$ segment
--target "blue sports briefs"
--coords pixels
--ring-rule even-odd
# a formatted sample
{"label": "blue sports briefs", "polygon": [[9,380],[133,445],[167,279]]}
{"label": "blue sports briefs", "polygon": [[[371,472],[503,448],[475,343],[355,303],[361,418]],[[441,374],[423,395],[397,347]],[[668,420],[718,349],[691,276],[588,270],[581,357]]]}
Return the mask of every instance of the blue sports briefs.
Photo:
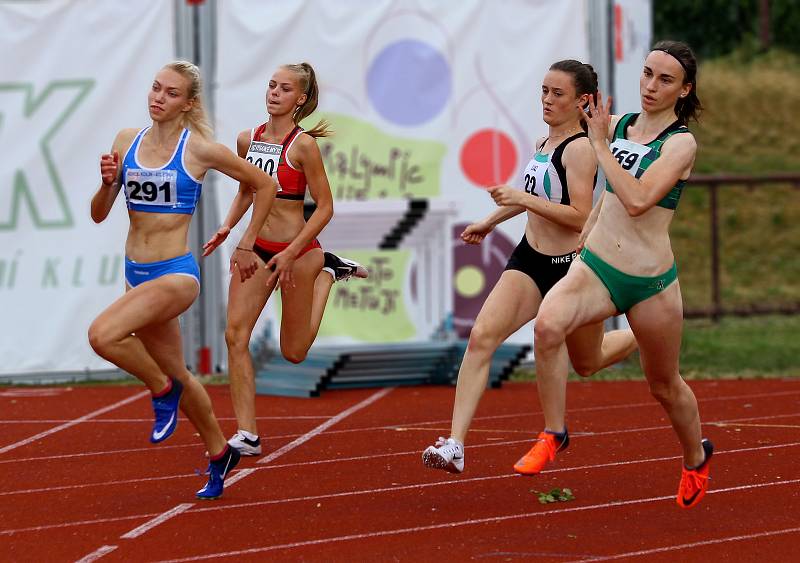
{"label": "blue sports briefs", "polygon": [[190,251],[187,254],[166,260],[148,263],[138,263],[133,261],[126,257],[125,262],[125,276],[127,284],[133,288],[143,283],[160,277],[166,275],[174,274],[192,277],[200,286],[200,273],[198,265]]}

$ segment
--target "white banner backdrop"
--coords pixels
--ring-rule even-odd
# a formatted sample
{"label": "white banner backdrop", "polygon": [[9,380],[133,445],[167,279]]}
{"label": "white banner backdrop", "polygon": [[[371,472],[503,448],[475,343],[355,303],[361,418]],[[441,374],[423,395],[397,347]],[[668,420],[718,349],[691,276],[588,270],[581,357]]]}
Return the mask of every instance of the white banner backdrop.
{"label": "white banner backdrop", "polygon": [[[447,2],[419,0],[405,2],[348,0],[310,2],[299,0],[227,0],[218,4],[218,69],[216,99],[217,139],[233,148],[238,132],[264,122],[266,84],[278,65],[306,61],[314,65],[321,88],[320,107],[305,125],[324,117],[330,120],[336,135],[319,141],[336,202],[364,201],[362,212],[335,213],[333,222],[355,224],[370,213],[369,201],[423,199],[456,204],[451,224],[445,221],[440,256],[453,252],[453,293],[448,299],[460,336],[465,334],[523,232],[524,220],[521,216],[497,229],[480,247],[463,246],[456,237],[467,223],[486,217],[496,207],[482,186],[516,182],[532,153],[535,139],[547,131],[541,118],[540,85],[550,64],[565,57],[587,61],[588,44],[585,1],[524,0]],[[397,223],[387,222],[384,233],[366,233],[361,248],[338,247],[332,224],[320,238],[327,249],[356,257],[383,271],[374,279],[334,285],[318,342],[382,342],[431,338],[428,325],[419,322],[419,271],[423,252],[416,248],[376,251],[379,242]],[[224,217],[236,188],[223,180],[219,195],[220,216]],[[517,340],[530,341],[530,326],[515,335]],[[238,238],[232,236],[226,246],[228,253]],[[384,301],[364,297],[384,294]],[[265,315],[274,320],[274,308]]]}
{"label": "white banner backdrop", "polygon": [[0,375],[99,370],[114,367],[95,355],[87,341],[87,328],[96,315],[124,292],[123,261],[127,219],[122,196],[105,222],[95,226],[89,215],[89,202],[99,184],[99,155],[109,150],[118,129],[148,125],[146,96],[155,72],[174,55],[173,3],[160,0],[50,0],[42,2],[0,2],[0,331]]}
{"label": "white banner backdrop", "polygon": [[641,107],[638,82],[641,75],[644,61],[650,50],[652,39],[652,0],[614,0],[613,36],[614,70],[614,112],[620,114],[640,111]]}

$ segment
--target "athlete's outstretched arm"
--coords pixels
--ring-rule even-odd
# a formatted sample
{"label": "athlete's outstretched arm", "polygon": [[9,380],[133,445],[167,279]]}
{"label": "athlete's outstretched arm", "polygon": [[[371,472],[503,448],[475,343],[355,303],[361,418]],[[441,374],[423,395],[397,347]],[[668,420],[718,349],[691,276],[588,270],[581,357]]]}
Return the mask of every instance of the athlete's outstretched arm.
{"label": "athlete's outstretched arm", "polygon": [[521,206],[529,211],[563,227],[580,233],[592,207],[592,194],[596,169],[596,161],[590,145],[585,139],[577,139],[566,147],[562,159],[566,172],[570,196],[569,204],[555,203],[541,197],[506,186],[496,187],[489,190],[497,205],[512,205]]}
{"label": "athlete's outstretched arm", "polygon": [[504,206],[496,209],[489,215],[480,221],[472,223],[465,228],[461,235],[462,240],[468,244],[480,244],[483,240],[496,226],[509,219],[516,216],[525,211],[524,207],[516,206]]}
{"label": "athlete's outstretched arm", "polygon": [[[240,182],[238,192],[232,201],[228,212],[225,219],[220,227],[217,231],[203,246],[203,256],[208,256],[220,245],[223,243],[231,231],[238,223],[252,204],[254,191],[252,187]],[[250,141],[250,132],[246,130],[241,132],[237,139],[237,153],[243,160],[246,156]]]}
{"label": "athlete's outstretched arm", "polygon": [[212,168],[254,189],[253,209],[250,222],[232,255],[231,265],[238,267],[242,281],[251,277],[258,267],[258,262],[252,248],[256,238],[270,211],[277,192],[277,184],[271,177],[262,170],[236,155],[221,143],[202,141],[195,145],[198,159],[208,168]]}

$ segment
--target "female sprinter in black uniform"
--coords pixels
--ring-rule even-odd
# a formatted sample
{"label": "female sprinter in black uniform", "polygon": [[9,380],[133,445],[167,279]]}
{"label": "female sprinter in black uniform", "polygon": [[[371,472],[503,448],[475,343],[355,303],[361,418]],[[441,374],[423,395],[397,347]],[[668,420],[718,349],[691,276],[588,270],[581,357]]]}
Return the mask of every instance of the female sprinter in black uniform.
{"label": "female sprinter in black uniform", "polygon": [[[542,83],[543,120],[550,126],[548,136],[537,143],[538,150],[524,172],[524,192],[503,185],[489,190],[499,209],[482,221],[468,226],[461,238],[469,244],[478,244],[499,223],[527,210],[528,218],[525,234],[510,258],[505,270],[484,304],[472,329],[466,352],[459,372],[450,438],[442,438],[423,452],[423,464],[460,474],[464,466],[464,441],[479,401],[486,386],[492,354],[503,341],[536,316],[543,298],[554,284],[565,275],[575,257],[579,234],[591,210],[596,179],[596,161],[579,119],[584,107],[597,90],[597,77],[591,66],[571,59],[552,64]],[[602,322],[583,329],[570,337],[569,355],[577,372],[587,376],[626,357],[637,346],[629,330],[610,332],[604,336]],[[561,361],[569,361],[565,353]]]}

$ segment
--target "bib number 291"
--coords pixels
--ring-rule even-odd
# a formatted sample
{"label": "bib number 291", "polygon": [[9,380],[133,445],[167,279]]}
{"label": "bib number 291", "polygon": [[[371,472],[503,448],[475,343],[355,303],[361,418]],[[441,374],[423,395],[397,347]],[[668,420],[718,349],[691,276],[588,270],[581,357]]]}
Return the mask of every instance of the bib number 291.
{"label": "bib number 291", "polygon": [[126,199],[140,205],[168,205],[173,206],[177,204],[177,172],[171,169],[163,170],[130,169],[126,171],[125,184]]}
{"label": "bib number 291", "polygon": [[133,200],[149,202],[155,202],[158,198],[160,191],[163,196],[162,201],[165,203],[171,203],[170,182],[166,182],[158,186],[155,183],[148,181],[141,183],[134,181],[128,181],[127,186],[130,190],[129,199]]}

